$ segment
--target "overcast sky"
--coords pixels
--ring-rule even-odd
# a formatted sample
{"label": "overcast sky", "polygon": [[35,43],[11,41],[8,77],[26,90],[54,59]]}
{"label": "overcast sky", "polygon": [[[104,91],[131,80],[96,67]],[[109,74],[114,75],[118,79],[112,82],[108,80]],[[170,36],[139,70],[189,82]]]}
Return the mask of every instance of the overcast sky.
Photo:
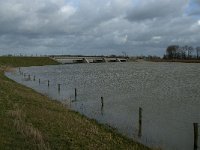
{"label": "overcast sky", "polygon": [[125,52],[129,55],[157,55],[162,56],[167,46],[172,44],[200,46],[200,0],[0,0],[0,54],[34,54],[73,54],[100,55],[121,54]]}

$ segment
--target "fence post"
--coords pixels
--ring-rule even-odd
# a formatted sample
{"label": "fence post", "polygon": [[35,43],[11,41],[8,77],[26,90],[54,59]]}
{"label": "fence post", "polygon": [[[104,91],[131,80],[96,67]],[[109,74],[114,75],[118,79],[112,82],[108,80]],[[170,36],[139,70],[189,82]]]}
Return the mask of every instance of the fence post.
{"label": "fence post", "polygon": [[102,96],[101,98],[101,105],[102,109],[104,105],[104,100]]}
{"label": "fence post", "polygon": [[193,123],[194,131],[194,150],[197,150],[198,148],[198,123]]}
{"label": "fence post", "polygon": [[143,108],[139,107],[139,127],[138,136],[141,137],[142,135],[142,109]]}
{"label": "fence post", "polygon": [[49,83],[50,81],[48,79],[48,86],[49,88]]}
{"label": "fence post", "polygon": [[60,85],[62,84],[58,84],[58,91],[60,94]]}
{"label": "fence post", "polygon": [[40,78],[39,80],[39,85],[40,83]]}
{"label": "fence post", "polygon": [[33,80],[34,82],[35,80],[35,74]]}
{"label": "fence post", "polygon": [[75,101],[77,98],[77,89],[75,87]]}

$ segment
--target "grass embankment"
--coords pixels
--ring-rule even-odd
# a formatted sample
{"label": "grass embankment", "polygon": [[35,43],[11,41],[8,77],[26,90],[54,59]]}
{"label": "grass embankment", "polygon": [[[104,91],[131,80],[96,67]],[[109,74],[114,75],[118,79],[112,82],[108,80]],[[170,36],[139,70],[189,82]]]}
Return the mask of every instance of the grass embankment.
{"label": "grass embankment", "polygon": [[0,66],[8,66],[17,67],[24,66],[22,67],[34,66],[49,65],[54,65],[59,64],[53,60],[48,58],[49,57],[0,57]]}
{"label": "grass embankment", "polygon": [[[0,149],[74,149],[124,149],[145,150],[150,149],[116,133],[113,129],[109,129],[97,123],[93,120],[88,119],[78,113],[71,111],[61,104],[61,103],[51,100],[45,96],[38,93],[31,89],[21,85],[5,77],[4,74],[6,67],[1,66],[0,73]],[[10,66],[34,66],[39,65],[58,64],[47,58],[22,58],[4,57],[0,57],[0,64]]]}

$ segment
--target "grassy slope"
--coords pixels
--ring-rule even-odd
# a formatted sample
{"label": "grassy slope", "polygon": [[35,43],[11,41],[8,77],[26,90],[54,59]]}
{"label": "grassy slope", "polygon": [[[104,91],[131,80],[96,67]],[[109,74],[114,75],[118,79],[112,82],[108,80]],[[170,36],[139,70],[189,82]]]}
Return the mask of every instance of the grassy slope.
{"label": "grassy slope", "polygon": [[[118,134],[111,129],[105,128],[104,126],[100,125],[93,120],[90,120],[83,116],[68,109],[58,102],[52,100],[32,90],[12,81],[4,76],[3,72],[6,68],[1,67],[0,74],[0,149],[131,149],[146,150],[147,148],[128,139]],[[4,58],[0,57],[0,64],[12,66],[23,66],[38,65],[57,64],[47,58]]]}
{"label": "grassy slope", "polygon": [[50,64],[55,65],[53,64],[58,64],[58,63],[47,57],[0,57],[0,66],[3,65],[5,65],[15,67],[23,66],[24,67],[31,66],[35,66],[46,65]]}

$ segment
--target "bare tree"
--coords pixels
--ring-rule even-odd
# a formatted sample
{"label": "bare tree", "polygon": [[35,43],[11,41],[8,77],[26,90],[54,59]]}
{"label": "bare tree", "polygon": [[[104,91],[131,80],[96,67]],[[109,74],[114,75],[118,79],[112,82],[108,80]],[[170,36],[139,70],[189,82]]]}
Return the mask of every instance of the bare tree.
{"label": "bare tree", "polygon": [[186,59],[186,52],[184,48],[185,47],[181,47],[179,48],[180,54],[180,58],[182,59]]}
{"label": "bare tree", "polygon": [[177,58],[177,51],[179,47],[180,46],[175,45],[171,45],[167,47],[166,51],[166,55],[168,59]]}
{"label": "bare tree", "polygon": [[192,46],[188,46],[188,58],[191,58],[192,57],[192,53],[194,49]]}
{"label": "bare tree", "polygon": [[[199,59],[200,57],[200,47],[193,48],[195,47],[186,45],[185,46],[171,45],[167,47],[166,51],[166,55],[164,55],[164,58],[167,59],[174,59],[172,58],[181,59],[190,59],[195,58]],[[196,51],[196,57],[195,54],[195,49]]]}
{"label": "bare tree", "polygon": [[196,51],[197,59],[199,59],[200,49],[200,47],[196,47]]}

